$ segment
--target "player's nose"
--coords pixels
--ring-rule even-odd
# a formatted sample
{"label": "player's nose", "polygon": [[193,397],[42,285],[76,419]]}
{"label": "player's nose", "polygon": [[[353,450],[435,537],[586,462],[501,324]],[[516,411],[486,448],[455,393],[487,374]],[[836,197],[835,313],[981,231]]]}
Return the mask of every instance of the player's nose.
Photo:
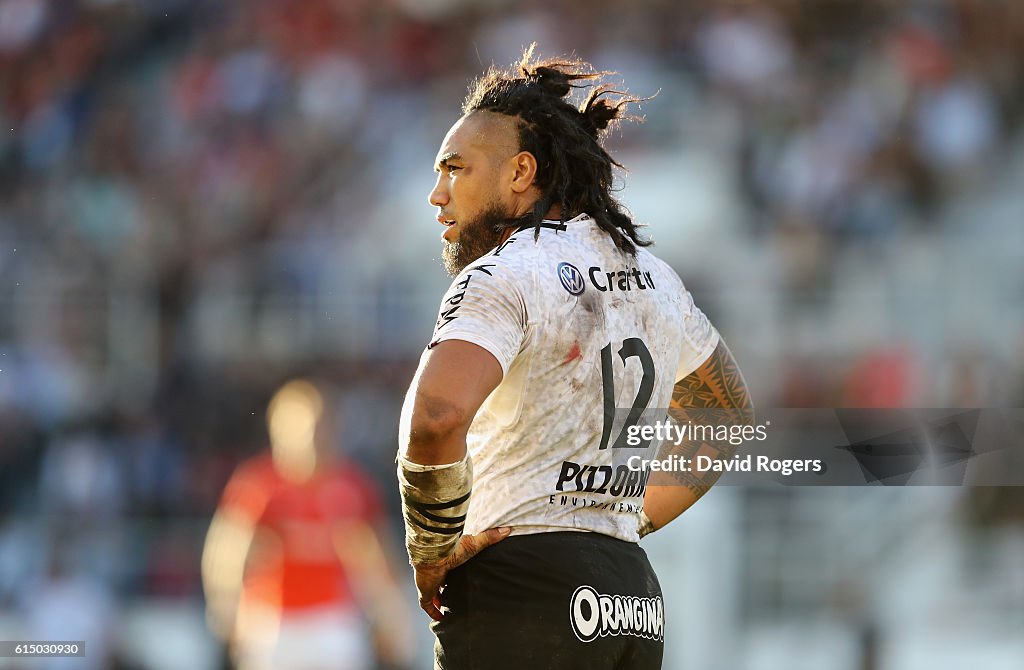
{"label": "player's nose", "polygon": [[438,179],[428,197],[429,204],[436,207],[442,207],[448,204],[449,198],[446,186],[444,185],[443,175],[439,175]]}

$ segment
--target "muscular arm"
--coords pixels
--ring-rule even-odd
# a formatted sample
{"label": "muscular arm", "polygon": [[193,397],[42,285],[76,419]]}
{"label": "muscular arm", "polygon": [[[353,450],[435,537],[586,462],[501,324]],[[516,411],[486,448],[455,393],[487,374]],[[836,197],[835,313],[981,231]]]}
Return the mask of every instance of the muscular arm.
{"label": "muscular arm", "polygon": [[393,665],[403,667],[410,665],[414,655],[408,610],[395,578],[390,559],[391,553],[385,550],[386,539],[369,523],[361,520],[345,520],[337,523],[333,529],[333,541],[338,558],[345,567],[346,573],[354,577],[350,580],[363,611],[370,625],[377,653]]}
{"label": "muscular arm", "polygon": [[[496,358],[480,346],[460,340],[446,340],[425,352],[406,398],[400,422],[399,479],[403,497],[403,513],[406,523],[406,544],[410,554],[421,608],[435,620],[443,619],[439,593],[449,570],[462,564],[483,549],[507,536],[509,529],[491,529],[475,535],[460,537],[471,492],[471,469],[463,461],[466,457],[466,438],[470,425],[483,402],[502,380],[502,369]],[[434,470],[422,466],[450,466]]]}
{"label": "muscular arm", "polygon": [[207,606],[207,621],[212,631],[223,640],[230,640],[233,634],[246,561],[254,536],[256,528],[248,518],[236,512],[221,509],[215,514],[207,534],[201,560],[201,574]]}
{"label": "muscular arm", "polygon": [[[746,385],[738,366],[723,339],[708,359],[692,373],[676,382],[670,405],[670,416],[677,422],[684,423],[725,425],[753,423],[754,411]],[[676,471],[672,472],[652,472],[644,497],[644,511],[651,525],[640,530],[642,535],[663,527],[699,500],[719,478],[721,472]],[[667,445],[671,452],[691,460],[698,454],[717,459],[729,459],[735,453],[736,447],[727,441],[716,440]]]}
{"label": "muscular arm", "polygon": [[437,465],[456,462],[464,457],[466,452],[466,436],[474,417],[484,401],[502,380],[502,369],[495,357],[478,345],[459,340],[447,340],[426,351],[423,356],[405,400],[400,423],[400,454],[410,461],[423,465]]}

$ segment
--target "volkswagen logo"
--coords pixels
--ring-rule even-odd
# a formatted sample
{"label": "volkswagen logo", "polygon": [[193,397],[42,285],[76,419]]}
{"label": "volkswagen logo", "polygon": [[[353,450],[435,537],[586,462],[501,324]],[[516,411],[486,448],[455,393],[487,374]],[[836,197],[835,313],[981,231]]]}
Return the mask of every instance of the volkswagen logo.
{"label": "volkswagen logo", "polygon": [[563,287],[572,295],[577,296],[583,293],[585,289],[585,281],[581,272],[573,265],[562,261],[558,266],[557,270],[560,281]]}

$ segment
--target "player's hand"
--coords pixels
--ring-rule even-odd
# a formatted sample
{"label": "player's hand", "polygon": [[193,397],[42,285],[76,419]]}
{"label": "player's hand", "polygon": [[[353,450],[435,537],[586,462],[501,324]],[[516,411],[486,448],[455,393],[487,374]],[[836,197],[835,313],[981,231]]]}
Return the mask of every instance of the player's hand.
{"label": "player's hand", "polygon": [[462,536],[454,552],[447,557],[436,562],[413,564],[414,576],[419,598],[419,605],[434,621],[441,621],[444,615],[440,612],[440,591],[445,582],[448,571],[463,564],[484,549],[507,537],[512,530],[508,527],[490,529],[475,535]]}

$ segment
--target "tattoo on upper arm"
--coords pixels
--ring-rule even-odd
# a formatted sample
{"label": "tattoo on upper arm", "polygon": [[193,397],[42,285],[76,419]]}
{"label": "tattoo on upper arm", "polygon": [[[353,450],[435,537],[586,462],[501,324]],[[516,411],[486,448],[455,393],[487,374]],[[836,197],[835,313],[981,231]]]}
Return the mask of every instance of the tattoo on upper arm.
{"label": "tattoo on upper arm", "polygon": [[670,407],[677,409],[702,408],[746,408],[750,406],[750,398],[740,370],[724,341],[721,340],[712,354],[697,370],[675,384]]}

